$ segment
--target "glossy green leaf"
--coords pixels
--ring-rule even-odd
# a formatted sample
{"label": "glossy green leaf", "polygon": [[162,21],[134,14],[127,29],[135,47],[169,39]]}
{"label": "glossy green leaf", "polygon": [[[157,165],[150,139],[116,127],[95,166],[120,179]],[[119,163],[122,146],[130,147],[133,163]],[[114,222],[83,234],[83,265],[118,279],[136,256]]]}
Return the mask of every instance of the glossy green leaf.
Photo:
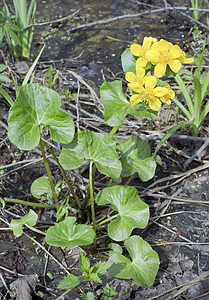
{"label": "glossy green leaf", "polygon": [[120,139],[116,139],[117,145],[117,147],[123,157],[121,161],[122,165],[122,171],[121,176],[125,176],[123,177],[130,176],[137,172],[139,176],[142,181],[148,181],[154,176],[156,167],[156,160],[154,156],[151,156],[151,152],[149,144],[146,141],[135,135],[132,135],[131,137],[125,140]]}
{"label": "glossy green leaf", "polygon": [[97,194],[95,201],[99,205],[111,204],[113,210],[119,213],[116,218],[109,224],[108,229],[108,234],[113,240],[120,241],[124,240],[129,237],[131,233],[134,228],[144,228],[147,226],[149,218],[149,207],[147,204],[140,200],[136,188],[127,186],[121,186],[117,185],[119,186],[114,186],[105,188]]}
{"label": "glossy green leaf", "polygon": [[125,279],[132,279],[139,285],[143,287],[149,287],[153,285],[156,276],[158,271],[160,262],[158,255],[151,247],[151,246],[140,237],[138,236],[132,236],[127,239],[124,243],[124,245],[127,249],[130,255],[131,259],[129,259],[122,255],[122,249],[118,244],[116,248],[114,243],[108,246],[113,250],[109,254],[109,260],[115,263],[109,269],[110,274],[118,278]]}
{"label": "glossy green leaf", "polygon": [[119,156],[116,152],[116,145],[114,141],[104,134],[97,133],[85,130],[76,134],[74,140],[70,144],[63,147],[60,155],[59,160],[62,166],[66,169],[74,169],[80,167],[84,160],[88,160],[94,162],[97,168],[101,173],[109,176],[113,178],[119,177],[122,169],[120,159],[119,161]]}
{"label": "glossy green leaf", "polygon": [[73,217],[67,217],[66,219],[49,228],[46,233],[46,242],[50,245],[59,247],[78,246],[83,246],[92,244],[95,237],[95,233],[91,226],[81,224],[77,225],[74,224],[77,218]]}
{"label": "glossy green leaf", "polygon": [[120,126],[123,122],[125,118],[128,114],[133,115],[139,119],[147,118],[156,119],[156,113],[149,109],[144,105],[140,104],[133,106],[130,104],[122,90],[122,81],[117,80],[109,83],[106,81],[103,83],[100,89],[101,97],[101,102],[104,106],[104,119],[107,124],[111,126]]}
{"label": "glossy green leaf", "polygon": [[81,278],[72,274],[68,274],[67,276],[63,277],[63,279],[59,282],[58,287],[60,289],[72,289],[77,286],[78,286],[81,281]]}
{"label": "glossy green leaf", "polygon": [[8,125],[8,135],[11,141],[19,148],[25,150],[30,150],[36,147],[39,143],[41,132],[44,127],[49,127],[51,136],[54,141],[61,143],[69,143],[72,141],[74,134],[74,124],[72,118],[66,113],[60,110],[61,99],[58,93],[48,88],[35,83],[24,85],[19,89],[19,94],[15,102],[9,110]]}
{"label": "glossy green leaf", "polygon": [[30,210],[28,214],[27,214],[23,217],[20,219],[12,219],[10,226],[13,231],[13,232],[16,237],[20,237],[22,234],[23,233],[22,226],[26,224],[29,226],[34,226],[36,224],[38,217],[38,215],[32,210]]}
{"label": "glossy green leaf", "polygon": [[129,48],[128,48],[122,53],[121,57],[121,61],[123,70],[125,73],[130,72],[136,73],[136,61]]}
{"label": "glossy green leaf", "polygon": [[84,296],[84,300],[95,300],[94,294],[91,292],[87,292],[87,294],[82,295]]}

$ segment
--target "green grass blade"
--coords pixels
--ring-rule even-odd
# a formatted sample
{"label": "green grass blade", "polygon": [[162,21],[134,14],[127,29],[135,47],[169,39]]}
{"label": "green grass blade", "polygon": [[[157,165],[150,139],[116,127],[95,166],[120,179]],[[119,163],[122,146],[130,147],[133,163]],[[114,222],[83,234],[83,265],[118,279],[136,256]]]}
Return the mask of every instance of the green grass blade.
{"label": "green grass blade", "polygon": [[1,87],[3,86],[0,86],[0,92],[2,95],[12,107],[13,103],[14,105],[14,102],[7,92]]}
{"label": "green grass blade", "polygon": [[167,132],[161,140],[159,144],[157,146],[155,150],[154,156],[155,154],[156,156],[156,154],[159,150],[165,141],[174,133],[180,128],[187,125],[191,125],[192,123],[192,121],[184,121],[180,123],[175,126]]}
{"label": "green grass blade", "polygon": [[205,106],[200,115],[200,121],[202,125],[202,121],[203,122],[205,117],[206,117],[209,112],[209,101]]}
{"label": "green grass blade", "polygon": [[199,123],[200,114],[202,101],[201,100],[201,86],[199,78],[197,78],[194,74],[193,78],[194,86],[194,122],[193,122],[196,127],[198,127]]}
{"label": "green grass blade", "polygon": [[192,100],[189,94],[189,92],[186,86],[185,85],[183,80],[179,74],[177,73],[175,77],[175,79],[177,83],[181,89],[182,92],[186,101],[187,105],[191,115],[195,114],[194,113],[194,108]]}
{"label": "green grass blade", "polygon": [[22,84],[23,85],[27,84],[31,75],[35,68],[42,53],[45,47],[45,44],[40,51],[38,55],[30,68],[25,77]]}
{"label": "green grass blade", "polygon": [[202,96],[201,103],[204,99],[208,88],[209,82],[209,70],[208,72],[204,82],[202,89]]}
{"label": "green grass blade", "polygon": [[189,121],[192,117],[192,115],[182,103],[176,98],[172,99],[172,101],[180,108],[187,118]]}

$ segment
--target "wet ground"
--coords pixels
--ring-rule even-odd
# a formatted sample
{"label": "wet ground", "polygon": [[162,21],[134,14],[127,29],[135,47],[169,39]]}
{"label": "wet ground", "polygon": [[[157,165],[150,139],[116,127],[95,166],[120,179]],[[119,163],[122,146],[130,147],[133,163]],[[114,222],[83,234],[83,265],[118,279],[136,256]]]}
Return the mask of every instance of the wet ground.
{"label": "wet ground", "polygon": [[[153,287],[146,289],[139,288],[133,281],[116,279],[107,274],[104,279],[118,294],[117,299],[151,300],[186,299],[209,299],[209,240],[208,236],[209,214],[209,195],[208,148],[205,149],[204,158],[194,161],[184,169],[183,164],[199,147],[196,141],[188,142],[171,139],[159,153],[162,159],[162,167],[158,166],[156,176],[150,182],[143,184],[136,175],[123,182],[137,187],[140,197],[150,205],[151,215],[149,226],[143,231],[137,232],[158,252],[161,262],[160,269]],[[157,6],[164,7],[166,1],[141,1],[144,3],[137,6],[135,1],[71,1],[56,1],[56,5],[52,5],[52,1],[37,1],[37,22],[52,20],[77,12],[73,19],[62,25],[39,27],[35,28],[35,41],[32,49],[34,57],[40,47],[38,41],[45,37],[47,47],[38,66],[35,79],[41,81],[41,75],[51,63],[60,71],[59,79],[56,84],[56,88],[62,95],[64,109],[76,116],[75,103],[66,98],[63,92],[64,84],[73,92],[77,92],[79,78],[69,72],[73,71],[82,76],[86,85],[80,81],[80,129],[87,128],[108,132],[108,129],[101,120],[100,104],[93,97],[91,87],[98,93],[102,79],[122,78],[120,56],[129,41],[136,41],[140,43],[145,35],[169,40],[178,43],[192,52],[188,41],[192,39],[190,32],[192,25],[189,19],[179,13],[173,12],[148,15],[138,18],[130,18],[73,31],[72,28],[95,21],[143,11]],[[49,210],[36,209],[39,219],[36,229],[41,232],[32,231],[26,228],[23,235],[19,238],[15,239],[7,223],[13,218],[24,215],[29,209],[21,205],[7,205],[5,210],[1,211],[0,242],[0,299],[12,299],[9,295],[10,284],[18,278],[24,278],[34,289],[31,299],[81,299],[80,290],[73,290],[59,298],[64,292],[57,289],[58,282],[68,271],[78,273],[78,256],[81,248],[62,248],[48,247],[44,239],[44,232],[55,219],[54,213]],[[0,105],[0,135],[1,197],[13,197],[31,201],[30,184],[38,177],[44,173],[43,163],[39,161],[40,153],[20,151],[8,141],[6,125],[8,106],[1,98]],[[130,117],[119,133],[124,136],[133,133],[148,136],[161,134],[166,131],[166,127],[177,121],[176,117],[168,110],[168,123],[160,122],[142,124]],[[100,250],[97,256],[90,258],[92,262],[107,251],[108,239],[99,244]],[[98,299],[102,299],[102,284],[87,287],[94,292]],[[51,163],[53,175],[56,182],[60,181],[60,175],[55,165]],[[85,175],[83,168],[79,173],[69,172],[70,179],[80,180],[80,174]],[[167,1],[172,6],[186,5],[190,1]],[[208,136],[207,122],[201,132],[201,136]],[[102,179],[97,177],[96,190],[100,189]],[[189,134],[189,130],[185,127],[180,134]],[[121,40],[115,41],[107,36]],[[156,144],[153,139],[152,146]],[[86,184],[85,179],[82,184]]]}

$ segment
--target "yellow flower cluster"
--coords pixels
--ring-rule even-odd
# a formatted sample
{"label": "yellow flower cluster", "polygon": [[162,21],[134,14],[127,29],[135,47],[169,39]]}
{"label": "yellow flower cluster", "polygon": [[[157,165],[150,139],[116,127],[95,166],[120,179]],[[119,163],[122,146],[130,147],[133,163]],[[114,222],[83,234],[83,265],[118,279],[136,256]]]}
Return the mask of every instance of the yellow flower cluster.
{"label": "yellow flower cluster", "polygon": [[[178,73],[182,66],[182,63],[191,63],[194,61],[193,58],[185,58],[185,52],[177,45],[173,45],[173,44],[162,39],[158,42],[156,38],[149,37],[145,37],[142,45],[134,44],[131,45],[130,50],[133,55],[139,57],[136,62],[136,75],[132,72],[127,72],[125,77],[128,82],[128,87],[132,90],[137,93],[132,95],[129,102],[133,105],[143,102],[149,105],[152,110],[158,111],[161,107],[161,103],[170,104],[175,95],[174,91],[170,89],[170,86],[156,87],[157,83],[157,78],[161,78],[165,73],[168,65],[174,73]],[[154,75],[147,76],[144,68],[146,67],[149,62],[154,66]]]}

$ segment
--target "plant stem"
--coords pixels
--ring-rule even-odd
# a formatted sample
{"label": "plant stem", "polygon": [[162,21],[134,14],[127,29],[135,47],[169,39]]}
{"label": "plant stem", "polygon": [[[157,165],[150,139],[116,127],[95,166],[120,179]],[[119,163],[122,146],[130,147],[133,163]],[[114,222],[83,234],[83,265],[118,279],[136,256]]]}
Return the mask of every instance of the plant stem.
{"label": "plant stem", "polygon": [[94,190],[93,181],[92,170],[93,162],[90,162],[89,171],[89,181],[90,193],[91,209],[92,218],[93,228],[96,233],[95,213],[94,204]]}
{"label": "plant stem", "polygon": [[118,215],[118,214],[114,215],[113,216],[106,219],[97,224],[96,227],[97,229],[97,227],[102,225],[111,220],[116,218]]}
{"label": "plant stem", "polygon": [[75,192],[73,184],[71,183],[66,174],[65,171],[59,162],[58,158],[57,157],[51,148],[43,141],[42,141],[44,145],[45,145],[49,152],[50,152],[57,163],[64,178],[64,179],[68,186],[74,198],[78,204],[79,208],[81,208],[81,204],[79,199],[76,193]]}
{"label": "plant stem", "polygon": [[29,206],[31,206],[45,208],[56,208],[56,205],[55,204],[51,205],[44,204],[32,202],[21,200],[13,198],[5,198],[2,200],[5,200],[5,202],[17,203]]}
{"label": "plant stem", "polygon": [[40,140],[40,147],[44,162],[48,177],[49,181],[53,196],[57,211],[59,210],[59,204],[57,196],[54,185],[51,173],[49,166],[48,161],[45,154],[43,146],[43,142],[41,138]]}
{"label": "plant stem", "polygon": [[110,132],[108,136],[112,139],[115,134],[118,130],[120,126],[121,125],[117,126],[114,126]]}

